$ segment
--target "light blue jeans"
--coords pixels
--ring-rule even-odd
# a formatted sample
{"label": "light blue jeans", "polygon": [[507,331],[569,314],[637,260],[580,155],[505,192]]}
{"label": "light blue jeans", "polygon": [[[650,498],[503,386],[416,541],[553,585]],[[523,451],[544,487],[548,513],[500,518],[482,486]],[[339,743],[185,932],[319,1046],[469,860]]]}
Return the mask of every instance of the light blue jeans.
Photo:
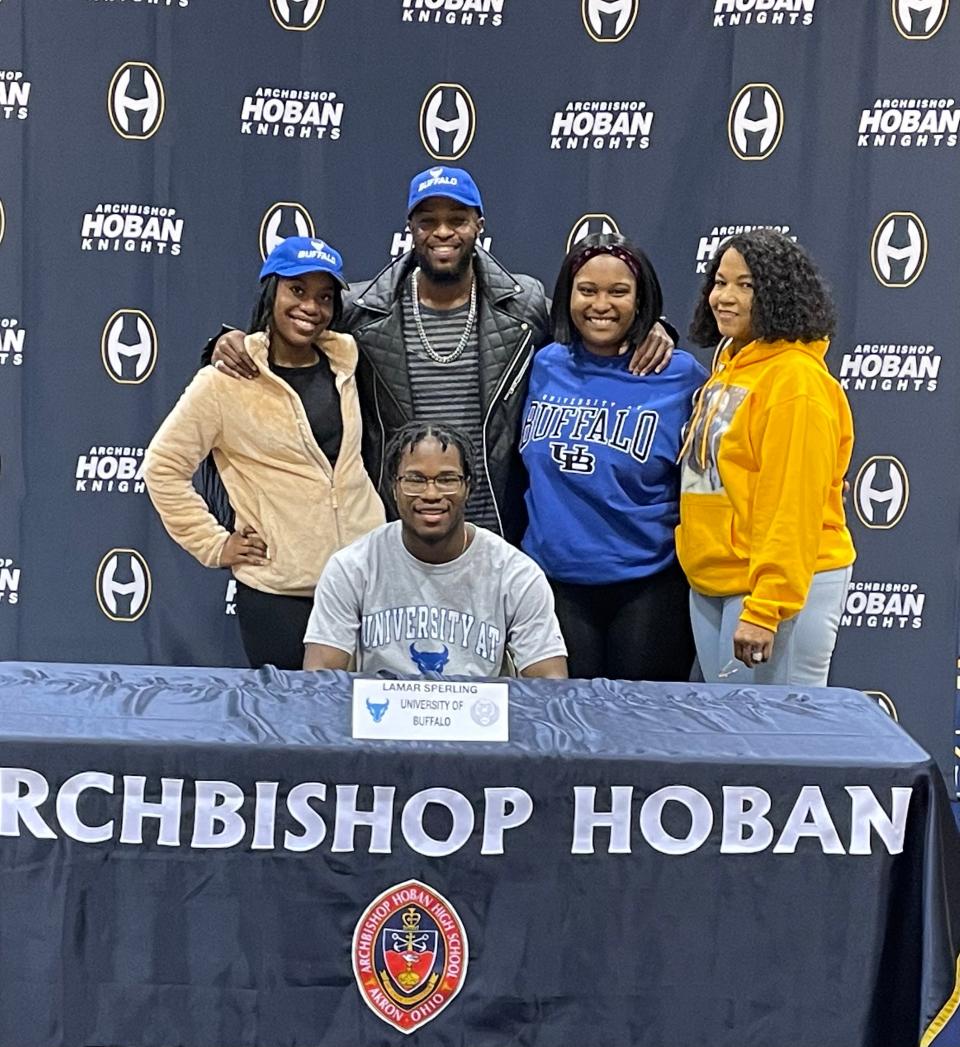
{"label": "light blue jeans", "polygon": [[[795,616],[781,623],[776,632],[771,660],[751,669],[738,662],[739,670],[730,677],[739,687],[745,683],[766,684],[801,684],[809,686],[826,686],[840,619],[852,571],[851,566],[815,574],[804,606]],[[734,658],[733,636],[741,615],[744,596],[708,597],[691,590],[690,598],[691,620],[698,657],[705,682],[720,682],[719,672]]]}

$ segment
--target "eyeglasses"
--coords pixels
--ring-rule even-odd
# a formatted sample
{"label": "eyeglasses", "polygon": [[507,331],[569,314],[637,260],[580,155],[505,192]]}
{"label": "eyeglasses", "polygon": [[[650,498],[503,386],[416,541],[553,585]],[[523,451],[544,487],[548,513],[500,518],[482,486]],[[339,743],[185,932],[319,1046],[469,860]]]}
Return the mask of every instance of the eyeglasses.
{"label": "eyeglasses", "polygon": [[459,492],[466,478],[462,474],[452,473],[446,473],[430,478],[415,474],[404,474],[397,477],[396,481],[402,493],[409,496],[416,496],[424,494],[429,486],[433,485],[438,495],[452,495]]}

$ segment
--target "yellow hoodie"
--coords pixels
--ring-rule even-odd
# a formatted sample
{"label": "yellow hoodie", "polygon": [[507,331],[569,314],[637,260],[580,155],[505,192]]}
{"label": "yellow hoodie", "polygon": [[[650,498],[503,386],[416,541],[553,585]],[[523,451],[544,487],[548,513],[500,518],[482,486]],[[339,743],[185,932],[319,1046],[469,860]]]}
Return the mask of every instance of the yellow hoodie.
{"label": "yellow hoodie", "polygon": [[699,398],[681,455],[680,523],[676,530],[677,555],[693,589],[709,597],[746,594],[742,620],[772,630],[803,608],[814,573],[845,567],[853,563],[856,553],[845,520],[841,487],[852,453],[853,429],[849,404],[838,382],[829,373],[824,362],[828,342],[752,341],[734,355],[721,343],[712,373]]}
{"label": "yellow hoodie", "polygon": [[232,568],[236,578],[255,589],[279,595],[312,596],[321,571],[333,553],[384,522],[384,508],[360,457],[361,423],[355,373],[359,351],[352,336],[326,331],[317,342],[333,370],[340,401],[343,429],[340,451],[333,469],[314,438],[302,403],[294,389],[269,369],[266,335],[259,333],[246,336],[245,347],[261,372],[256,380],[234,380],[210,367],[201,368],[155,435],[146,453],[144,474],[149,495],[171,537],[206,566],[216,567],[229,532],[216,521],[191,483],[194,471],[211,449],[236,515],[236,530],[251,524],[267,544],[269,560],[262,566],[243,564]]}

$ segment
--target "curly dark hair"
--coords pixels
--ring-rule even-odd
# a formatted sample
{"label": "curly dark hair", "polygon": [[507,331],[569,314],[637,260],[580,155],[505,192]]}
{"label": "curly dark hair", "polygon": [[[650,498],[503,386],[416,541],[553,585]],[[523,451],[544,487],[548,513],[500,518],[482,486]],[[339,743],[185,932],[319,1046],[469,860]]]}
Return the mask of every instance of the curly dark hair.
{"label": "curly dark hair", "polygon": [[583,263],[584,254],[616,248],[609,252],[615,256],[617,251],[625,253],[633,260],[632,269],[636,271],[637,293],[637,313],[626,335],[631,351],[645,339],[651,328],[661,315],[663,307],[663,296],[659,281],[652,264],[645,253],[620,234],[591,234],[573,246],[564,259],[559,272],[553,294],[551,313],[552,334],[555,341],[567,345],[574,341],[576,334],[570,311],[570,303],[575,273]]}
{"label": "curly dark hair", "polygon": [[[270,274],[261,281],[261,289],[252,311],[250,323],[246,333],[250,334],[267,330],[273,316],[273,312],[279,280],[278,274]],[[337,330],[336,326],[342,315],[343,309],[341,286],[333,279],[333,313],[329,326],[329,330]]]}
{"label": "curly dark hair", "polygon": [[699,346],[715,346],[721,337],[708,301],[723,254],[732,248],[742,256],[753,278],[753,303],[751,321],[754,337],[767,341],[780,339],[807,342],[833,336],[836,323],[836,315],[830,292],[819,271],[805,250],[783,234],[773,229],[758,229],[732,236],[722,243],[709,263],[689,331],[690,341]]}
{"label": "curly dark hair", "polygon": [[417,445],[430,437],[438,441],[445,452],[451,445],[459,452],[464,479],[469,485],[473,472],[472,466],[474,455],[473,446],[469,437],[455,427],[441,423],[433,423],[414,420],[404,425],[393,434],[385,453],[385,464],[386,474],[391,482],[397,479],[400,460],[406,451],[415,449]]}

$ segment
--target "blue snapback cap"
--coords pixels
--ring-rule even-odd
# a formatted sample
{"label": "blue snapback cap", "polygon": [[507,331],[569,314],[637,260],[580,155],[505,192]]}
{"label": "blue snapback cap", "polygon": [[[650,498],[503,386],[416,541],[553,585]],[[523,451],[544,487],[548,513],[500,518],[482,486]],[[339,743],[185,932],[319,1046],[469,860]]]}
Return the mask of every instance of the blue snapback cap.
{"label": "blue snapback cap", "polygon": [[465,205],[477,208],[482,216],[483,208],[479,190],[471,175],[465,170],[457,168],[440,166],[428,169],[415,176],[410,183],[407,212],[408,216],[422,201],[432,197],[447,197]]}
{"label": "blue snapback cap", "polygon": [[349,286],[343,275],[343,264],[341,254],[330,245],[319,239],[306,237],[290,237],[281,241],[270,253],[264,262],[260,272],[260,280],[272,274],[286,277],[290,277],[309,272],[325,272],[330,274],[344,290],[348,290]]}

